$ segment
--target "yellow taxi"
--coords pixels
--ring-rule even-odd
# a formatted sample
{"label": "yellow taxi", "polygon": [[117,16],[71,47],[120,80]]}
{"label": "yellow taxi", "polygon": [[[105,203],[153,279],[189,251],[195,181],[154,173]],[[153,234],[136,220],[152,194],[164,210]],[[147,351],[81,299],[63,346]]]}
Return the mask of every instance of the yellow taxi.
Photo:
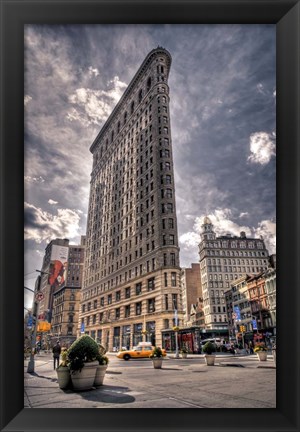
{"label": "yellow taxi", "polygon": [[[137,347],[133,347],[133,349],[129,350],[120,351],[116,354],[117,358],[125,360],[141,358],[149,358],[153,351],[155,347],[151,345],[151,343],[144,342],[140,342]],[[166,356],[166,352],[165,349],[162,349],[163,356]]]}

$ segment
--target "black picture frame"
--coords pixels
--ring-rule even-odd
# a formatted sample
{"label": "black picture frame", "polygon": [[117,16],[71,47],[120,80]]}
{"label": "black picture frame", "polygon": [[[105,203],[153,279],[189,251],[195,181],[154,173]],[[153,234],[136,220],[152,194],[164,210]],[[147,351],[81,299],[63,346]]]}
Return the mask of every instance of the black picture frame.
{"label": "black picture frame", "polygon": [[[92,430],[109,431],[240,431],[299,431],[299,416],[296,408],[300,406],[299,393],[299,321],[297,315],[299,304],[299,142],[299,79],[300,75],[299,28],[299,0],[271,0],[251,1],[247,0],[141,1],[126,1],[72,0],[58,1],[0,0],[1,6],[1,193],[1,299],[1,431],[61,430],[86,431]],[[248,409],[178,410],[123,410],[118,414],[108,409],[99,410],[47,409],[24,409],[23,386],[23,294],[22,281],[24,265],[23,223],[24,133],[23,122],[24,24],[87,24],[122,23],[126,24],[181,23],[207,23],[216,24],[231,23],[276,24],[277,34],[277,251],[278,258],[277,281],[277,409]]]}

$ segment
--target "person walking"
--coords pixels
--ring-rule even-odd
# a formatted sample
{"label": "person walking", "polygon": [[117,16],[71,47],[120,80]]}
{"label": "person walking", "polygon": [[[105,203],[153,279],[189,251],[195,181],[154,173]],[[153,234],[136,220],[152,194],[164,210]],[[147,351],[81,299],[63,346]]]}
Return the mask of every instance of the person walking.
{"label": "person walking", "polygon": [[59,365],[59,360],[61,352],[61,348],[60,343],[58,340],[55,346],[54,345],[52,352],[53,352],[54,368],[55,371],[56,367],[56,362],[57,364],[57,368]]}

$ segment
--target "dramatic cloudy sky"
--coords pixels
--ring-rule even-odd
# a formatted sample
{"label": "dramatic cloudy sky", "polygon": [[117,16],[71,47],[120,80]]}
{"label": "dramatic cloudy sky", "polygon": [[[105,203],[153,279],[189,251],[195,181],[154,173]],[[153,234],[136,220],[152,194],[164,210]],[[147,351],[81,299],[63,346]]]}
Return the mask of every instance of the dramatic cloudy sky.
{"label": "dramatic cloudy sky", "polygon": [[[25,119],[25,286],[33,287],[48,242],[57,237],[69,239],[73,245],[80,241],[80,235],[85,234],[92,158],[89,148],[97,134],[149,51],[159,45],[169,50],[173,58],[169,81],[171,101],[170,105],[175,175],[176,197],[181,263],[183,268],[198,260],[198,246],[202,221],[205,214],[211,217],[218,235],[229,232],[236,235],[243,231],[249,236],[263,236],[270,253],[275,253],[276,239],[275,187],[276,147],[275,25],[81,25],[71,26],[27,25],[25,29],[25,91],[24,95]],[[31,301],[26,290],[25,305],[30,306]]]}

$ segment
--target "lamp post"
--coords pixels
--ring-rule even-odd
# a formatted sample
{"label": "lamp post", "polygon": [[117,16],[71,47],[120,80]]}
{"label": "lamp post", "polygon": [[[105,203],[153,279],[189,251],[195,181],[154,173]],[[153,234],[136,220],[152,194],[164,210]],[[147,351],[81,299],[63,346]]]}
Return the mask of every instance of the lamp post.
{"label": "lamp post", "polygon": [[174,308],[175,325],[176,329],[175,334],[175,343],[176,349],[175,354],[175,358],[179,358],[178,345],[178,313],[176,308]]}

